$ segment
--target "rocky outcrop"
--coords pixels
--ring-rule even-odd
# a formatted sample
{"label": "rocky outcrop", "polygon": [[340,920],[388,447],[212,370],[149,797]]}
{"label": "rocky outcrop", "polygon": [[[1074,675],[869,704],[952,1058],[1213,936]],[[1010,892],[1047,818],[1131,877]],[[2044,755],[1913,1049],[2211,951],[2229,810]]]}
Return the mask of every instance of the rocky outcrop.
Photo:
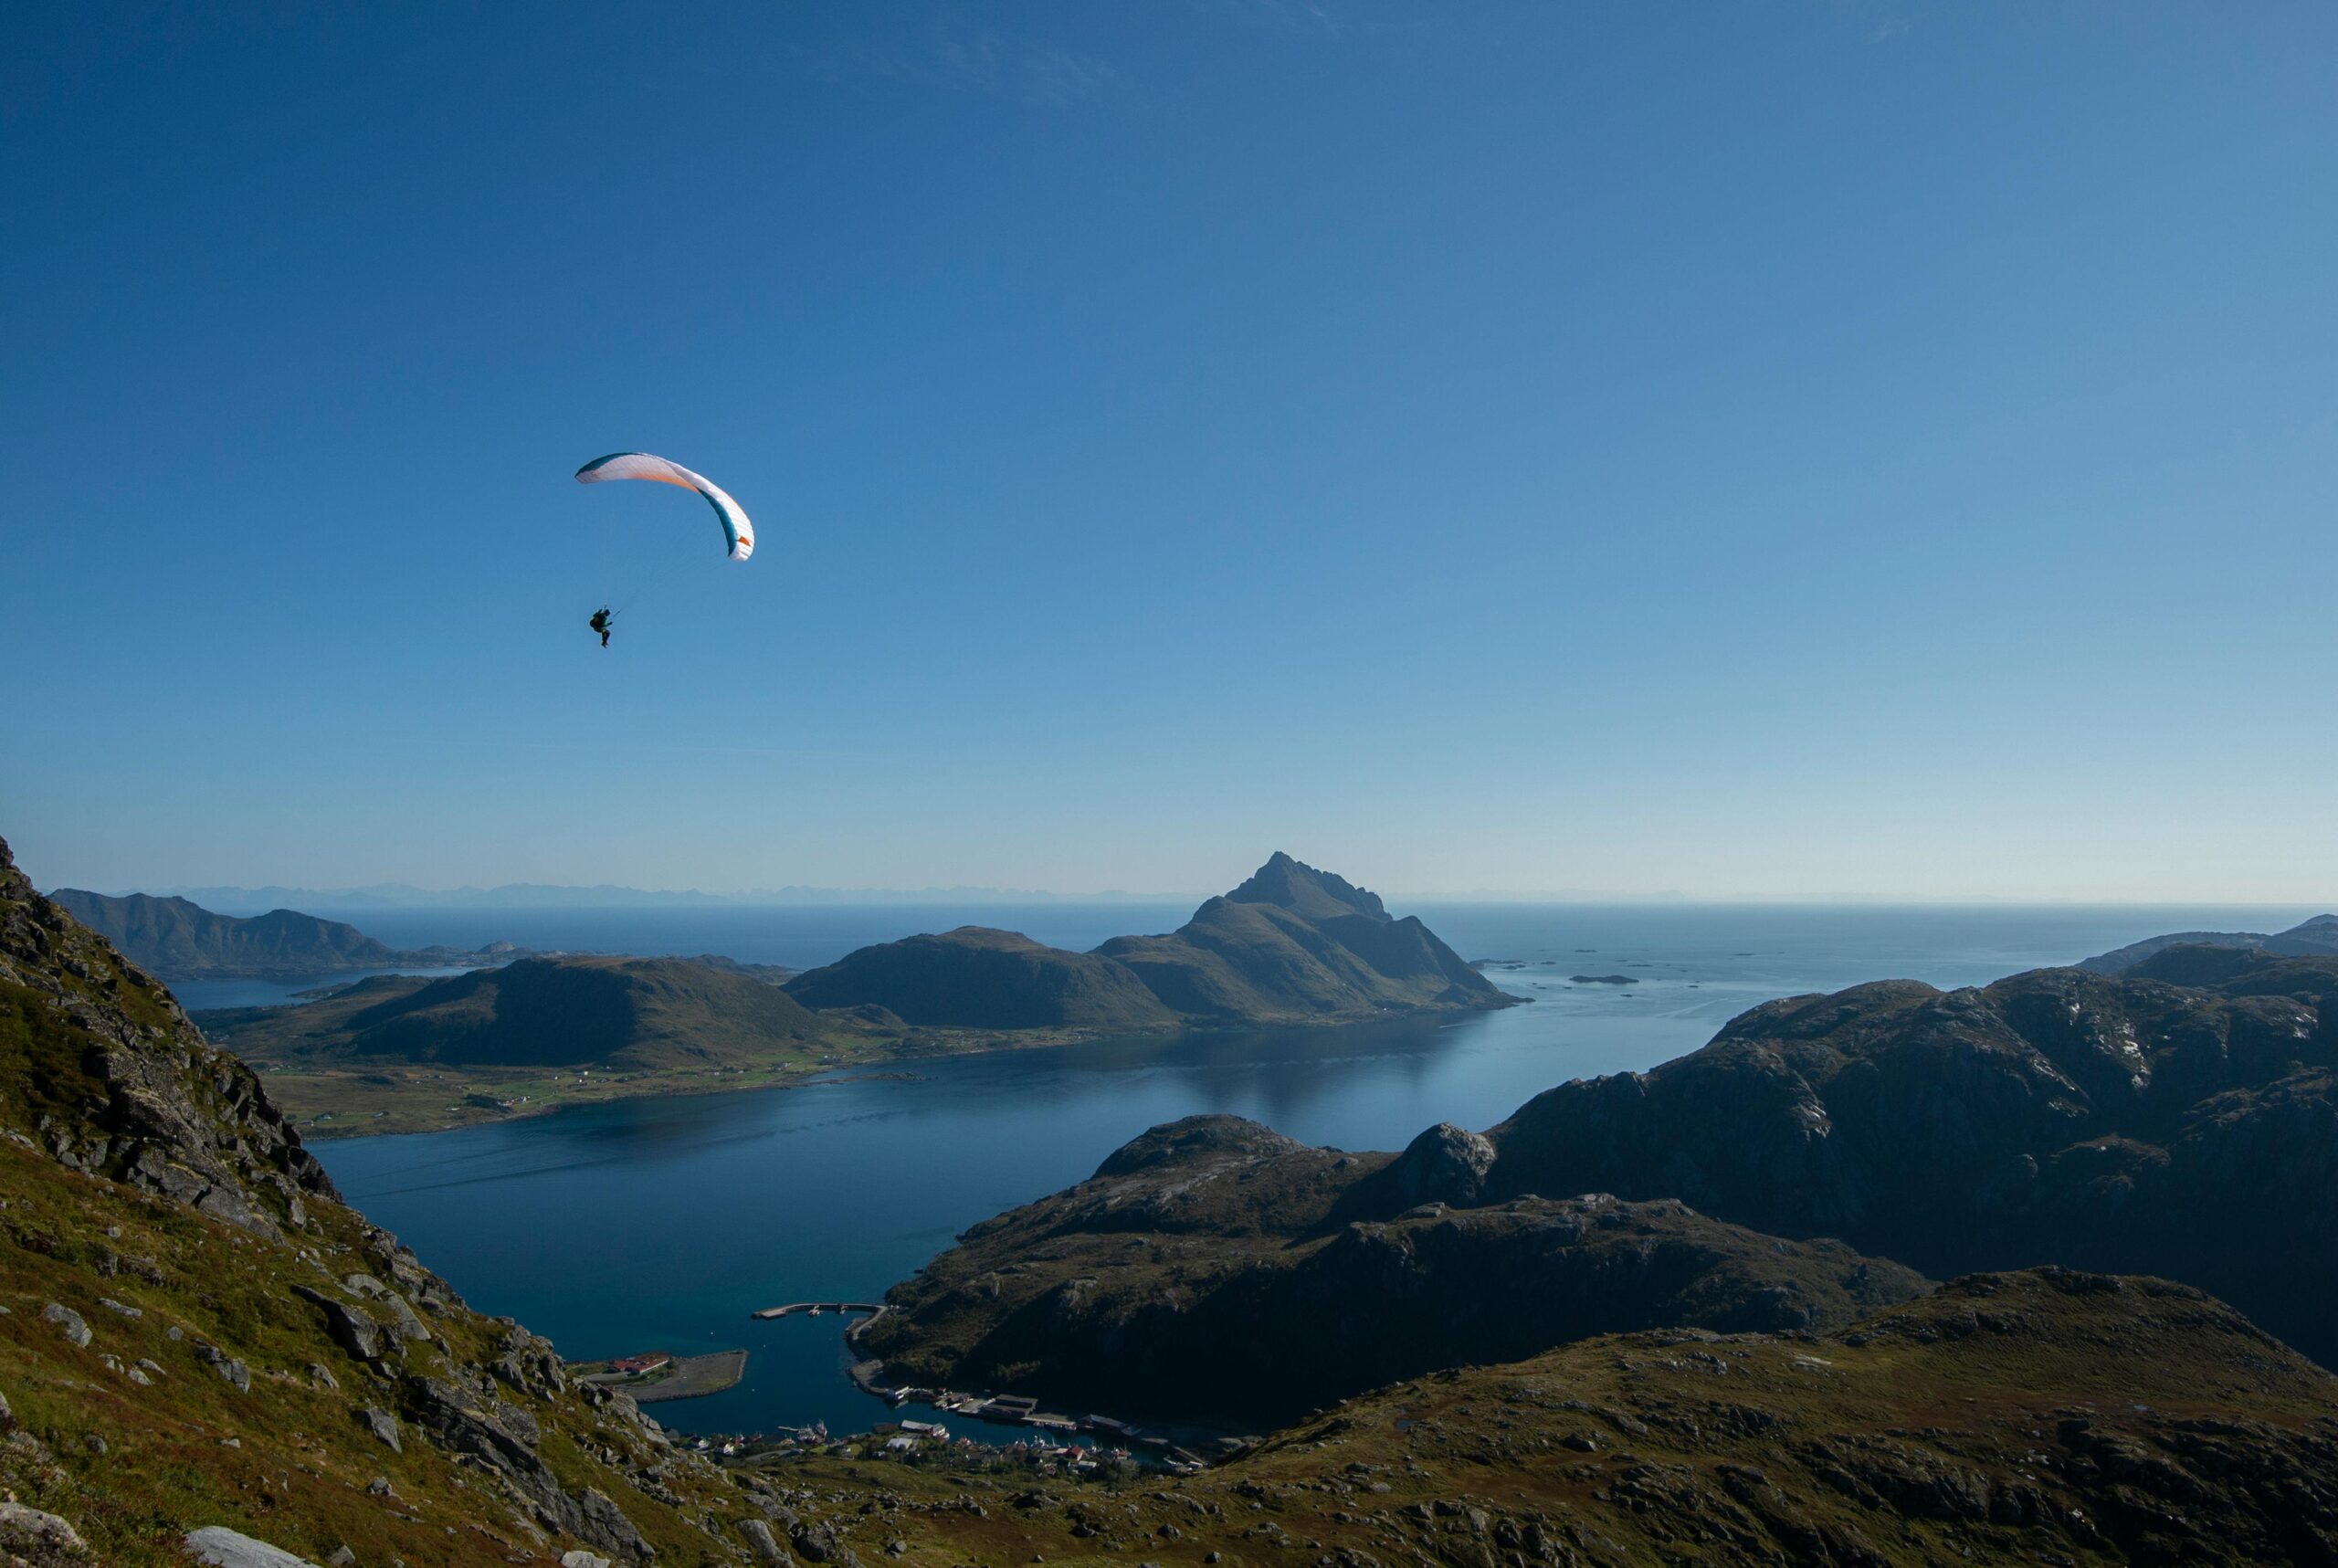
{"label": "rocky outcrop", "polygon": [[0,843],[0,1007],[13,1014],[25,1047],[11,1108],[26,1119],[32,1139],[65,1168],[113,1179],[192,1205],[214,1217],[270,1240],[307,1228],[307,1202],[333,1195],[330,1179],[261,1093],[258,1079],[241,1061],[207,1045],[167,992],[53,904],[35,894]]}

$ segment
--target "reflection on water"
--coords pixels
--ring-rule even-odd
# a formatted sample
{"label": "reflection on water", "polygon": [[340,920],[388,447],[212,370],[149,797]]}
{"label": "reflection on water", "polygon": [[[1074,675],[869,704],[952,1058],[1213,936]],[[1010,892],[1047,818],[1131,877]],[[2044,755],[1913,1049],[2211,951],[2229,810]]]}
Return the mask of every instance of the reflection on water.
{"label": "reflection on water", "polygon": [[[823,1419],[837,1429],[861,1429],[881,1410],[849,1387],[837,1319],[750,1322],[752,1309],[797,1300],[872,1300],[975,1221],[1086,1177],[1107,1153],[1150,1125],[1205,1110],[1244,1114],[1314,1144],[1395,1149],[1438,1120],[1483,1128],[1564,1079],[1645,1068],[1698,1047],[1729,1016],[1763,1000],[1898,974],[1966,985],[2173,929],[2280,929],[2285,910],[1436,910],[1431,920],[1466,955],[1517,962],[1490,973],[1532,1004],[1470,1018],[1123,1039],[911,1064],[914,1080],[848,1076],[790,1089],[596,1105],[534,1120],[445,1133],[328,1142],[318,1151],[350,1199],[403,1237],[483,1310],[514,1315],[577,1359],[654,1349],[686,1352],[743,1346],[753,1352],[743,1384],[722,1395],[659,1406],[658,1419],[685,1431],[739,1431]],[[1576,985],[1574,973],[1633,975],[1632,986]]]}
{"label": "reflection on water", "polygon": [[307,1000],[310,993],[354,984],[364,979],[391,974],[435,977],[469,973],[463,966],[442,966],[354,970],[270,980],[223,979],[174,981],[169,987],[183,1006],[190,1011],[238,1007],[274,1006]]}

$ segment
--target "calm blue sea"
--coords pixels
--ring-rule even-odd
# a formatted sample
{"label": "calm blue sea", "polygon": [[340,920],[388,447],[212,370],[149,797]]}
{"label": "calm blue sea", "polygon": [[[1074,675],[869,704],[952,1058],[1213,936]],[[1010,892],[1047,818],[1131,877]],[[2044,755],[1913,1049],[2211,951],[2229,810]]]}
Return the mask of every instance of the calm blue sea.
{"label": "calm blue sea", "polygon": [[[1894,976],[1961,986],[2080,957],[2170,929],[2281,929],[2318,910],[2250,908],[1418,905],[1409,909],[1530,1005],[1475,1018],[1115,1041],[927,1063],[915,1081],[854,1077],[787,1089],[605,1105],[490,1128],[319,1144],[318,1152],[349,1198],[409,1242],[481,1310],[517,1316],[574,1358],[748,1347],[748,1378],[727,1394],[657,1406],[658,1419],[685,1432],[750,1432],[822,1419],[837,1430],[862,1429],[884,1409],[851,1388],[836,1318],[751,1323],[752,1309],[795,1300],[873,1300],[979,1219],[1085,1177],[1108,1152],[1151,1124],[1205,1110],[1246,1114],[1313,1143],[1392,1149],[1438,1120],[1487,1127],[1539,1090],[1571,1078],[1645,1068],[1701,1045],[1725,1019],[1762,1000]],[[528,947],[654,953],[716,953],[807,967],[873,941],[970,922],[1002,925],[1081,948],[1119,931],[1173,930],[1187,907],[1051,904],[997,909],[878,906],[718,910],[370,911],[364,929],[399,946],[511,940]],[[1571,984],[1576,974],[1630,974],[1629,987]],[[225,1005],[186,986],[190,1005]]]}

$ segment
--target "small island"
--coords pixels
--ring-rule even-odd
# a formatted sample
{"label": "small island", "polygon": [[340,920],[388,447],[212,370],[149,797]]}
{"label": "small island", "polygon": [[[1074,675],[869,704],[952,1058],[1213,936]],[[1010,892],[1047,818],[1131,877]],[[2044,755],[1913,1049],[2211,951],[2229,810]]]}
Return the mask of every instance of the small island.
{"label": "small island", "polygon": [[1619,986],[1634,985],[1640,983],[1639,978],[1620,974],[1596,975],[1575,974],[1568,977],[1571,984],[1596,984]]}

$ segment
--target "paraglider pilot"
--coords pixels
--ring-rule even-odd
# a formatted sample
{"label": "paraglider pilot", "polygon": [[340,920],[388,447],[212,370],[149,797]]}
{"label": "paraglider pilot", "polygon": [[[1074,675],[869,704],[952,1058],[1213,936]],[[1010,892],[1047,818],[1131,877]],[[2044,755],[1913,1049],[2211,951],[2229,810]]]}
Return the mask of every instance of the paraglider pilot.
{"label": "paraglider pilot", "polygon": [[599,634],[602,647],[606,648],[609,644],[613,618],[611,610],[606,605],[596,611],[588,621],[589,627]]}

